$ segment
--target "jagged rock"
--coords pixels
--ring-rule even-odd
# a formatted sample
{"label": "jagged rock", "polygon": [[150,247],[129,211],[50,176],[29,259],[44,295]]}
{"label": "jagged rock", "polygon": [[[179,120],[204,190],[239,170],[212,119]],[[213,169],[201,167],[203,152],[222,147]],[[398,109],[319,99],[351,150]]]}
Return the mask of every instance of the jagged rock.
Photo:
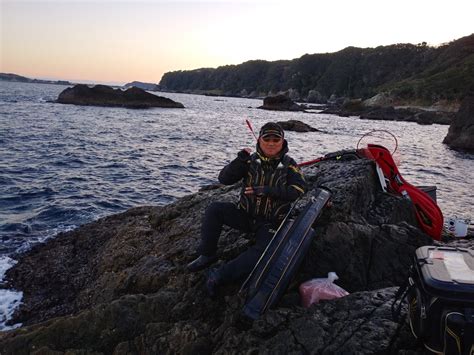
{"label": "jagged rock", "polygon": [[453,113],[449,112],[426,111],[423,111],[416,114],[415,113],[414,119],[417,123],[422,124],[439,124],[448,125],[453,121],[454,115]]}
{"label": "jagged rock", "polygon": [[185,108],[182,104],[167,98],[154,95],[136,87],[132,87],[124,91],[120,89],[114,89],[105,85],[98,85],[91,87],[84,84],[78,84],[71,88],[67,88],[58,95],[57,103],[82,105],[103,106],[114,106],[132,108],[149,108],[154,107],[177,108]]}
{"label": "jagged rock", "polygon": [[359,112],[364,110],[365,108],[361,99],[345,99],[343,105],[342,104],[343,110],[350,112]]}
{"label": "jagged rock", "polygon": [[[186,196],[167,206],[133,208],[123,213],[107,217],[56,237],[22,255],[18,263],[7,272],[8,287],[24,291],[24,301],[13,321],[24,323],[24,327],[0,334],[0,347],[5,354],[26,354],[42,349],[43,353],[58,351],[116,353],[232,353],[236,352],[295,353],[394,353],[407,350],[420,351],[410,334],[406,323],[398,324],[390,319],[390,304],[395,288],[406,276],[413,251],[419,246],[429,244],[433,241],[416,227],[416,220],[408,200],[382,193],[372,161],[362,160],[326,162],[304,168],[310,190],[296,206],[296,214],[310,201],[313,188],[323,186],[333,191],[332,207],[325,209],[316,226],[317,235],[301,268],[279,305],[257,321],[250,321],[241,315],[243,299],[238,293],[240,283],[223,286],[216,300],[207,298],[204,286],[205,272],[188,273],[185,266],[192,258],[200,237],[200,224],[205,207],[214,201],[237,201],[239,186],[218,187]],[[353,294],[345,298],[324,302],[305,309],[300,306],[297,288],[300,282],[316,277],[325,277],[328,271],[336,271],[340,278],[337,283]],[[221,262],[234,258],[251,242],[252,236],[225,229],[219,244],[218,256]]]}
{"label": "jagged rock", "polygon": [[274,96],[269,96],[264,99],[263,105],[258,108],[269,110],[288,111],[304,111],[305,107],[297,104],[291,100],[288,96],[284,95],[278,95]]}
{"label": "jagged rock", "polygon": [[390,106],[391,107],[385,107],[373,108],[366,112],[359,117],[362,119],[383,120],[406,121],[415,121],[414,115],[417,113],[410,109],[396,109]]}
{"label": "jagged rock", "polygon": [[314,132],[319,131],[318,129],[314,128],[303,122],[296,120],[290,120],[288,121],[283,121],[277,122],[285,131],[306,132]]}
{"label": "jagged rock", "polygon": [[385,92],[381,92],[370,98],[363,101],[363,105],[367,107],[382,107],[393,106],[397,99],[390,94]]}
{"label": "jagged rock", "polygon": [[468,96],[462,101],[461,106],[452,123],[449,128],[447,136],[444,138],[443,142],[452,148],[465,150],[474,152],[474,96]]}
{"label": "jagged rock", "polygon": [[306,100],[309,103],[315,103],[322,104],[326,102],[327,101],[325,98],[319,91],[315,90],[310,90],[308,93]]}

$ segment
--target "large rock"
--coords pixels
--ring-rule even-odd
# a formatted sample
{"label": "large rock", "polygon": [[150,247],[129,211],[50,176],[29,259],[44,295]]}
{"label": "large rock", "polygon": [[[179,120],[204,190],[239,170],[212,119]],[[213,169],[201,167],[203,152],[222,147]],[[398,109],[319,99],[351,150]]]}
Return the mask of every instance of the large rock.
{"label": "large rock", "polygon": [[57,103],[82,105],[103,106],[114,106],[130,108],[148,108],[153,107],[176,108],[183,108],[183,105],[168,98],[157,96],[149,93],[137,87],[132,87],[124,91],[120,89],[114,89],[105,85],[97,85],[92,87],[82,84],[78,84],[71,88],[67,88],[58,95]]}
{"label": "large rock", "polygon": [[285,131],[306,132],[315,132],[319,131],[319,130],[305,123],[298,120],[290,120],[286,121],[281,121],[277,122]]}
{"label": "large rock", "polygon": [[[304,168],[310,190],[321,185],[333,191],[332,207],[326,209],[316,225],[317,235],[299,272],[276,309],[268,311],[260,320],[252,322],[241,315],[242,297],[238,293],[240,284],[231,284],[221,288],[216,301],[206,297],[204,285],[205,272],[187,273],[185,266],[192,258],[199,241],[201,220],[205,207],[214,201],[236,201],[239,191],[239,186],[216,187],[190,195],[164,207],[142,207],[104,218],[57,237],[35,247],[21,257],[18,264],[7,272],[8,286],[24,292],[24,301],[13,320],[26,326],[0,334],[2,354],[50,353],[54,351],[76,353],[234,353],[238,352],[289,353],[392,353],[409,350],[421,352],[406,323],[398,324],[391,319],[390,306],[395,289],[406,276],[412,254],[418,246],[429,244],[433,241],[418,229],[409,201],[381,192],[372,161],[363,160],[327,162]],[[340,278],[338,284],[353,294],[345,298],[326,302],[304,309],[300,305],[297,287],[303,281],[316,277],[324,277],[330,271],[336,271]],[[223,262],[235,258],[251,241],[251,236],[226,228],[219,243],[218,258]],[[296,205],[296,212],[301,211],[312,195],[311,191]]]}
{"label": "large rock", "polygon": [[286,111],[304,111],[305,107],[297,104],[293,101],[286,95],[277,95],[275,96],[269,96],[264,98],[263,105],[258,108],[269,110]]}
{"label": "large rock", "polygon": [[454,114],[450,112],[436,111],[422,111],[414,114],[414,121],[420,124],[427,124],[425,125],[434,124],[438,124],[447,125],[451,124],[454,118]]}
{"label": "large rock", "polygon": [[452,123],[449,128],[447,136],[444,138],[443,143],[445,143],[452,148],[465,150],[474,152],[474,96],[468,96],[462,101],[461,106]]}

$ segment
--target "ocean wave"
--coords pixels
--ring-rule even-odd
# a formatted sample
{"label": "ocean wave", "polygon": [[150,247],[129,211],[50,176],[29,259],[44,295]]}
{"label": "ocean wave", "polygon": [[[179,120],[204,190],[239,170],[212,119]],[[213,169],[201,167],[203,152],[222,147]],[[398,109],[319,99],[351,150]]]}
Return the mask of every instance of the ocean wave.
{"label": "ocean wave", "polygon": [[[16,309],[20,306],[23,295],[23,292],[20,291],[10,290],[0,288],[0,331],[4,331],[17,328],[21,326],[21,324],[9,325],[5,325],[8,321],[13,315]],[[10,257],[4,256],[0,256],[0,287],[4,286],[4,278],[7,270],[14,266],[18,262]]]}

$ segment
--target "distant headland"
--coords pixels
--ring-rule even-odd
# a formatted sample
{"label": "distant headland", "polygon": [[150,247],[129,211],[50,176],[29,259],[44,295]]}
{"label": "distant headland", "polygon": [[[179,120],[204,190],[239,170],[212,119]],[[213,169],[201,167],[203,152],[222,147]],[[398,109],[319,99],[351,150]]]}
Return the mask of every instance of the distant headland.
{"label": "distant headland", "polygon": [[57,81],[51,80],[33,79],[15,74],[11,73],[0,73],[0,81],[18,82],[27,83],[45,84],[62,85],[71,85],[72,83],[68,81],[60,80]]}
{"label": "distant headland", "polygon": [[[25,83],[42,84],[65,85],[76,85],[80,83],[77,83],[65,80],[48,80],[31,78],[12,73],[0,73],[0,81],[17,82]],[[134,87],[139,88],[143,90],[150,91],[161,91],[161,87],[159,84],[137,81],[133,81],[122,85],[106,85],[115,88],[119,88],[128,89]],[[90,83],[85,85],[95,86],[93,85],[101,85],[98,83]]]}

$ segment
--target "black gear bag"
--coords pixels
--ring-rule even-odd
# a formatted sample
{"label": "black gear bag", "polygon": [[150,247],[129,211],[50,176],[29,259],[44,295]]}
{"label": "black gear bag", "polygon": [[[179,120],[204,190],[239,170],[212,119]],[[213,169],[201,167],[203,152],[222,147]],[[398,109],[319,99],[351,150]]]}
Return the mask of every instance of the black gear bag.
{"label": "black gear bag", "polygon": [[251,319],[258,319],[269,308],[277,303],[285,291],[305,256],[315,235],[315,231],[312,226],[328,202],[331,194],[328,190],[317,188],[313,199],[298,216],[296,220],[286,219],[275,234],[247,279],[242,286],[241,291],[247,293],[243,313]]}
{"label": "black gear bag", "polygon": [[417,249],[411,266],[407,283],[398,290],[391,308],[395,319],[400,312],[401,303],[397,306],[399,310],[395,310],[397,302],[402,302],[405,295],[408,302],[408,314],[410,327],[414,336],[422,342],[427,349],[436,353],[449,354],[474,354],[474,250],[448,247],[424,246]]}

